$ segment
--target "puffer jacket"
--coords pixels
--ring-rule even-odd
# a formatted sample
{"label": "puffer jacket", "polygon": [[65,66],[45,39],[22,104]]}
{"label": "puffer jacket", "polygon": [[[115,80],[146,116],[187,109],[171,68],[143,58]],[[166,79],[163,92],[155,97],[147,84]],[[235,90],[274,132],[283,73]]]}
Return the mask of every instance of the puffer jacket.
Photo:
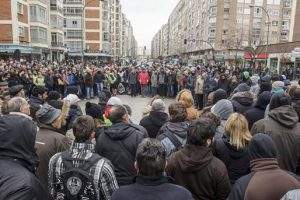
{"label": "puffer jacket", "polygon": [[271,136],[277,147],[278,151],[278,160],[280,168],[285,170],[290,171],[299,175],[300,173],[299,169],[297,172],[297,161],[298,163],[298,168],[299,168],[300,154],[300,127],[299,118],[296,112],[292,106],[281,106],[270,111],[267,118],[260,120],[253,125],[251,132],[253,135],[259,133],[265,133]]}
{"label": "puffer jacket", "polygon": [[252,93],[247,91],[245,92],[238,92],[233,95],[231,99],[232,105],[233,103],[234,112],[239,112],[237,113],[243,114],[251,108],[252,108],[254,101],[254,97]]}
{"label": "puffer jacket", "polygon": [[187,138],[188,123],[186,122],[179,122],[175,123],[171,122],[167,122],[164,126],[161,127],[158,134],[157,139],[161,141],[162,144],[166,151],[167,157],[171,156],[170,155],[178,150],[178,148],[175,143],[174,145],[173,139],[166,136],[165,134],[168,133],[172,134],[176,137],[178,142],[183,146],[186,144]]}
{"label": "puffer jacket", "polygon": [[140,127],[135,126],[137,125],[122,122],[114,124],[110,127],[104,130],[104,134],[99,135],[97,140],[95,149],[98,154],[110,160],[115,168],[115,172],[118,184],[120,186],[132,184],[135,181],[133,180],[137,173],[134,166],[135,158],[136,151],[139,144],[143,139],[147,137],[147,135],[141,131]]}

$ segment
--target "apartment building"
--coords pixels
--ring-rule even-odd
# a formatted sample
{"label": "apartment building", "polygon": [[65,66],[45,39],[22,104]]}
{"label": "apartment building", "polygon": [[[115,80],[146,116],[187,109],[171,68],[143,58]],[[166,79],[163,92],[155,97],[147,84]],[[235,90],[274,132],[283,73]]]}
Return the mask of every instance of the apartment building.
{"label": "apartment building", "polygon": [[[288,42],[299,41],[300,33],[299,26],[296,26],[297,22],[300,22],[300,17],[299,0],[211,0],[207,1],[203,0],[180,0],[170,15],[168,22],[168,35],[164,40],[167,38],[169,46],[167,56],[180,56],[184,54],[200,54],[199,58],[204,55],[212,58],[212,49],[213,47],[216,59],[229,60],[237,56],[243,57],[243,51],[245,47],[252,46],[257,46],[269,44],[274,44]],[[154,58],[157,54],[156,49],[160,49],[153,45]],[[157,39],[157,35],[155,35],[153,41]],[[161,45],[167,41],[160,41]],[[268,13],[264,12],[263,7]],[[152,42],[154,45],[159,43]],[[162,57],[162,54],[157,55]]]}
{"label": "apartment building", "polygon": [[28,14],[29,10],[28,1],[26,0],[5,0],[1,1],[0,12],[0,53],[5,56],[10,54],[14,54],[14,52],[29,55],[31,54],[32,50],[30,46],[30,30]]}

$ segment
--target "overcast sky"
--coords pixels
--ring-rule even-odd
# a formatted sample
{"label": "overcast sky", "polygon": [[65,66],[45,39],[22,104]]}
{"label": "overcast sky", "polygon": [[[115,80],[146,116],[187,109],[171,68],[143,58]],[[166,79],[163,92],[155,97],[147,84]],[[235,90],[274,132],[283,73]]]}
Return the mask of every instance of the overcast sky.
{"label": "overcast sky", "polygon": [[123,11],[131,22],[134,30],[134,34],[138,42],[138,46],[143,46],[147,45],[148,49],[151,47],[151,40],[154,35],[160,28],[163,24],[167,23],[168,18],[176,4],[177,4],[178,0],[121,0],[121,3]]}

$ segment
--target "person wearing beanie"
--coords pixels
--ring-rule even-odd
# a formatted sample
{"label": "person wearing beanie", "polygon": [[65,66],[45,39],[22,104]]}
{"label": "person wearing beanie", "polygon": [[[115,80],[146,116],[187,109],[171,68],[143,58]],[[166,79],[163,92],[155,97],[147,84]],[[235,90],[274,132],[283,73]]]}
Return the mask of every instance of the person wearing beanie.
{"label": "person wearing beanie", "polygon": [[36,113],[36,118],[38,123],[39,129],[36,139],[36,144],[37,154],[39,158],[39,165],[37,169],[37,176],[43,185],[44,189],[48,191],[48,169],[49,161],[53,155],[59,152],[65,151],[70,147],[71,141],[70,139],[58,132],[61,129],[62,119],[61,120],[62,111],[51,106],[45,103]]}
{"label": "person wearing beanie", "polygon": [[259,133],[252,138],[249,145],[249,155],[250,161],[251,173],[240,178],[236,183],[232,189],[230,194],[227,200],[241,200],[245,199],[250,200],[276,199],[281,199],[286,193],[292,190],[300,189],[300,182],[297,180],[295,175],[280,169],[277,158],[277,149],[271,137],[265,134]]}
{"label": "person wearing beanie", "polygon": [[63,100],[67,102],[68,102],[69,106],[70,105],[68,114],[67,123],[67,129],[70,130],[72,128],[73,124],[73,123],[78,116],[82,116],[83,114],[81,108],[78,103],[80,101],[79,97],[75,94],[68,94]]}
{"label": "person wearing beanie", "polygon": [[269,82],[261,82],[260,86],[260,90],[258,95],[264,92],[264,91],[268,91],[271,92],[272,90],[272,84]]}
{"label": "person wearing beanie", "polygon": [[239,112],[237,113],[243,114],[253,106],[254,100],[254,95],[250,92],[250,88],[246,83],[242,83],[234,90],[233,95],[231,98],[231,102],[232,102],[234,108],[234,112]]}
{"label": "person wearing beanie", "polygon": [[220,125],[217,127],[216,132],[214,138],[222,138],[222,137],[225,133],[225,126],[226,122],[229,117],[233,112],[233,107],[232,102],[226,99],[223,99],[219,101],[211,108],[211,112],[215,115],[220,118]]}
{"label": "person wearing beanie", "polygon": [[228,96],[226,91],[222,89],[219,89],[215,91],[213,95],[212,103],[215,104],[220,100],[225,99],[227,99]]}
{"label": "person wearing beanie", "polygon": [[300,150],[300,127],[299,118],[297,113],[291,105],[291,98],[286,94],[273,94],[269,106],[270,110],[268,114],[265,118],[258,121],[254,124],[251,130],[252,135],[260,133],[267,133],[273,139],[278,150],[278,160],[280,168],[294,173],[300,174],[299,168]]}
{"label": "person wearing beanie", "polygon": [[272,93],[276,93],[275,94],[279,93],[283,93],[285,92],[284,90],[284,86],[285,86],[284,82],[280,81],[275,81],[272,85]]}
{"label": "person wearing beanie", "polygon": [[257,100],[253,108],[250,108],[246,113],[245,111],[245,116],[248,122],[249,128],[250,131],[253,125],[253,124],[259,120],[264,118],[266,109],[270,102],[272,95],[272,93],[268,91],[265,91],[259,95]]}
{"label": "person wearing beanie", "polygon": [[161,99],[157,99],[152,102],[152,104],[150,114],[146,116],[140,121],[140,125],[144,127],[147,131],[150,138],[156,138],[157,135],[160,129],[168,120],[168,115],[165,111],[166,107],[164,101]]}

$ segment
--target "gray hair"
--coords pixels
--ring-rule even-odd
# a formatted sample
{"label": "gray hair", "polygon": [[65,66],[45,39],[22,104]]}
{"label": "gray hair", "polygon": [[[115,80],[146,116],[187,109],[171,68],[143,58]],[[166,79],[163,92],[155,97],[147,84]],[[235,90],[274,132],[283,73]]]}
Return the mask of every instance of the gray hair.
{"label": "gray hair", "polygon": [[7,102],[7,111],[10,112],[19,112],[21,111],[21,107],[25,105],[26,103],[27,105],[27,101],[24,98],[20,97],[15,97],[11,99]]}

